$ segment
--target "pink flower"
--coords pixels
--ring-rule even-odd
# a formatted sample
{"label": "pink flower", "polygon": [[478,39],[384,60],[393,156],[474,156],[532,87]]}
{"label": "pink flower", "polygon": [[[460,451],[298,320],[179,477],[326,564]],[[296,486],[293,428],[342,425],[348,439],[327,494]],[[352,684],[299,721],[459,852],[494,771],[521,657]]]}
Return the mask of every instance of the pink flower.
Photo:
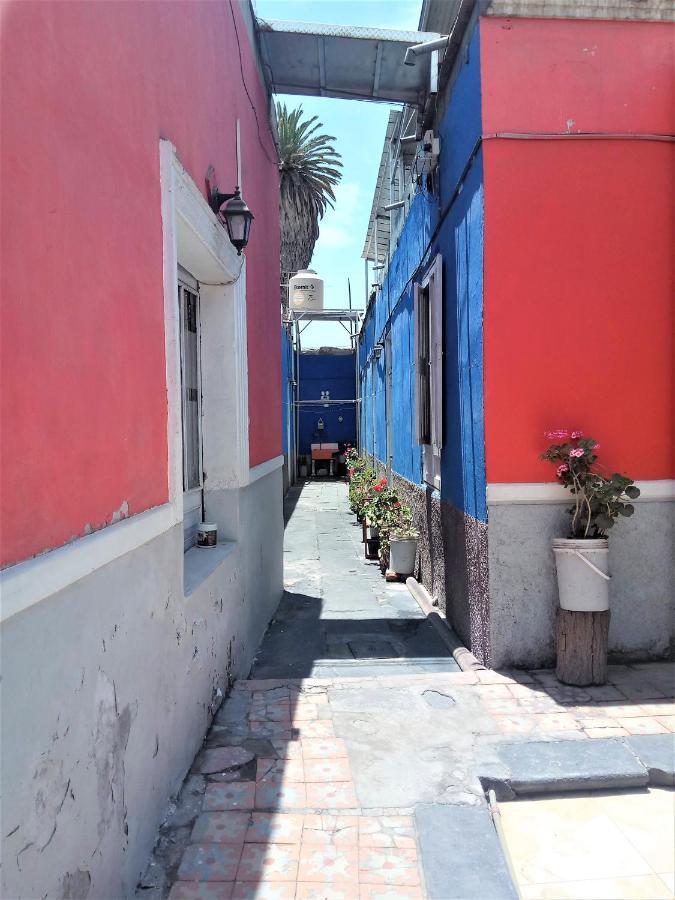
{"label": "pink flower", "polygon": [[583,431],[579,430],[574,430],[576,431],[572,431],[571,436],[572,439],[577,439],[583,436]]}
{"label": "pink flower", "polygon": [[563,430],[559,429],[545,432],[545,437],[550,440],[562,440],[568,437],[569,433],[567,430]]}
{"label": "pink flower", "polygon": [[583,457],[585,451],[581,448],[576,448],[578,449],[573,449],[569,452],[570,457],[574,457],[578,458]]}
{"label": "pink flower", "polygon": [[569,466],[565,463],[564,463],[557,467],[556,473],[558,477],[561,477],[565,472],[569,471]]}
{"label": "pink flower", "polygon": [[601,447],[600,443],[596,442],[593,446],[593,449],[596,450]]}

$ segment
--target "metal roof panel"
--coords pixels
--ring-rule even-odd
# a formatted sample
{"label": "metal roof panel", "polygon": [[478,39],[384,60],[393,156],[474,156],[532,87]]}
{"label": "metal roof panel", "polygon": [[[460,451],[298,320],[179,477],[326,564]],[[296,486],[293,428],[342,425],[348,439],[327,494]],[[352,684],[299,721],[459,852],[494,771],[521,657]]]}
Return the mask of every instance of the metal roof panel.
{"label": "metal roof panel", "polygon": [[358,26],[333,25],[256,19],[264,67],[273,92],[304,95],[414,103],[419,103],[429,86],[430,56],[419,57],[415,66],[404,66],[403,59],[407,48],[411,45],[436,39],[440,35],[429,32],[406,31]]}

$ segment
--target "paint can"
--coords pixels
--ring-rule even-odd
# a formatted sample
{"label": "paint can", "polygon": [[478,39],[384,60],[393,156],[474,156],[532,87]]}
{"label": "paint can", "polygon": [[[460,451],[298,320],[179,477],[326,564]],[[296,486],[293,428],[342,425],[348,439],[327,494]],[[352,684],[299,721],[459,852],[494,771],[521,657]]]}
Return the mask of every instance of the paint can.
{"label": "paint can", "polygon": [[197,546],[206,548],[215,547],[217,543],[217,525],[212,523],[202,523],[198,526],[197,535]]}

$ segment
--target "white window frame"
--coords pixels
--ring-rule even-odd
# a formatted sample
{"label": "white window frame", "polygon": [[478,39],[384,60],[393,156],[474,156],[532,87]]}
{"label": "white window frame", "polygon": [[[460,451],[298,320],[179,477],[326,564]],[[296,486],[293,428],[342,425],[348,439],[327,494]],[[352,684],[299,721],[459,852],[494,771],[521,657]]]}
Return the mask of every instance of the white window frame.
{"label": "white window frame", "polygon": [[[179,316],[181,340],[180,353],[181,360],[182,434],[183,450],[182,454],[183,470],[183,511],[184,551],[195,545],[198,526],[202,520],[203,508],[203,417],[201,346],[201,309],[199,283],[193,276],[179,265],[178,270]],[[197,384],[197,425],[198,485],[189,489],[186,483],[187,479],[188,450],[186,429],[187,387],[185,376],[185,349],[183,337],[184,327],[184,294],[185,290],[196,297]]]}
{"label": "white window frame", "polygon": [[[423,481],[437,490],[441,490],[441,460],[443,441],[443,304],[442,257],[438,253],[422,281],[415,286],[415,345],[416,367],[416,415],[417,441],[422,447]],[[422,316],[427,316],[428,340],[428,360],[425,356],[421,340]],[[429,403],[429,429],[425,429],[422,415],[423,405]],[[424,374],[428,374],[428,387],[425,386]],[[428,397],[423,396],[428,392]]]}

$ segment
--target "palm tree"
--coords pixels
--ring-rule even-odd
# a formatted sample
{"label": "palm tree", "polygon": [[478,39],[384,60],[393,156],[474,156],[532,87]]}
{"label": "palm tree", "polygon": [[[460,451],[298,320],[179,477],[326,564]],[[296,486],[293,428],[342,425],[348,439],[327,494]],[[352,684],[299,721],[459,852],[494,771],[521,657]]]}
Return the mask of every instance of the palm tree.
{"label": "palm tree", "polygon": [[340,155],[332,145],[334,137],[316,132],[323,127],[316,116],[303,120],[303,107],[289,111],[285,104],[277,103],[280,165],[280,187],[281,261],[282,281],[287,281],[289,276],[309,265],[319,233],[319,222],[328,206],[333,207],[335,199],[334,188],[342,177]]}

